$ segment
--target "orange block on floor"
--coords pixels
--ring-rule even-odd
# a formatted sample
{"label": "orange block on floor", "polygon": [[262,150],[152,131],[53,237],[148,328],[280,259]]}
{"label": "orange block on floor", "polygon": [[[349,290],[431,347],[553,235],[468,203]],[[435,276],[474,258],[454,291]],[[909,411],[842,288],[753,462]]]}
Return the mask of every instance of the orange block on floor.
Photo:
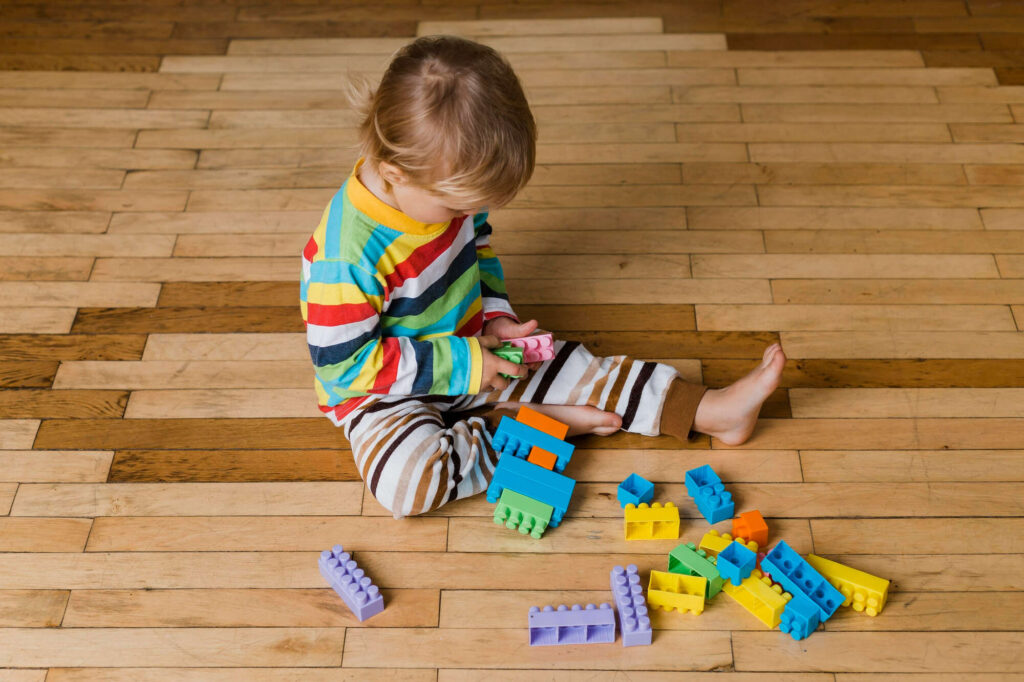
{"label": "orange block on floor", "polygon": [[556,455],[536,446],[533,446],[528,457],[527,461],[553,471],[557,460]]}
{"label": "orange block on floor", "polygon": [[732,536],[738,538],[743,538],[749,541],[752,540],[762,547],[766,546],[768,542],[768,527],[761,513],[757,510],[741,513],[739,518],[733,519],[732,528]]}
{"label": "orange block on floor", "polygon": [[554,419],[529,408],[525,406],[521,406],[515,419],[519,422],[530,426],[560,440],[564,440],[568,431],[569,426]]}

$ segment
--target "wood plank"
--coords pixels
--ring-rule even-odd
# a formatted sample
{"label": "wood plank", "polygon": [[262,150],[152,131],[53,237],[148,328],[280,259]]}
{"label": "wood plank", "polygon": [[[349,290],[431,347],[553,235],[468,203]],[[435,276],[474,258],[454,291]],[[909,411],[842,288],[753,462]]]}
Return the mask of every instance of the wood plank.
{"label": "wood plank", "polygon": [[1018,165],[973,165],[964,167],[970,184],[1015,185],[1024,184],[1024,166]]}
{"label": "wood plank", "polygon": [[[69,592],[62,590],[12,590],[0,592],[0,627],[59,627],[68,601]],[[6,682],[7,678],[0,677]]]}
{"label": "wood plank", "polygon": [[299,332],[303,330],[301,316],[296,305],[277,307],[243,307],[205,308],[193,306],[184,307],[140,308],[80,308],[71,332],[79,334],[122,332]]}
{"label": "wood plank", "polygon": [[1008,207],[1024,206],[1024,188],[1013,186],[932,187],[924,186],[850,186],[834,185],[812,186],[777,186],[767,185],[759,190],[759,199],[763,205],[840,205],[891,206],[901,205],[951,207],[979,207],[989,205]]}
{"label": "wood plank", "polygon": [[694,255],[692,259],[693,276],[697,278],[745,277],[798,278],[872,278],[898,275],[902,278],[940,278],[954,276],[969,278],[991,278],[1000,276],[991,255],[932,255],[916,254],[902,255],[874,254],[821,254],[812,259],[801,255],[780,254],[725,255]]}
{"label": "wood plank", "polygon": [[750,68],[742,67],[737,69],[737,77],[739,86],[756,86],[777,85],[781,86],[804,85],[834,86],[839,85],[880,85],[884,86],[900,84],[908,86],[994,86],[998,84],[991,69],[975,68],[813,68],[788,69],[782,68]]}
{"label": "wood plank", "polygon": [[240,281],[251,280],[257,273],[260,280],[296,281],[295,258],[220,258],[216,259],[194,258],[97,258],[90,279],[96,281],[159,282],[170,281]]}
{"label": "wood plank", "polygon": [[[135,517],[156,516],[181,517],[190,516],[247,517],[303,515],[307,516],[360,514],[362,483],[328,482],[254,483],[133,483],[129,484],[53,483],[26,483],[21,485],[10,516],[28,516]],[[91,537],[92,542],[102,544],[103,540],[95,528]]]}
{"label": "wood plank", "polygon": [[[51,386],[54,377],[59,363],[54,361],[5,361],[0,368],[0,387],[35,388]],[[34,339],[37,335],[31,335]]]}
{"label": "wood plank", "polygon": [[0,485],[0,510],[5,516],[9,511],[18,487],[18,483],[10,483],[8,484]]}
{"label": "wood plank", "polygon": [[820,35],[805,33],[755,33],[727,33],[727,39],[731,48],[750,50],[773,50],[777,49],[796,50],[839,50],[902,49],[925,50],[970,50],[980,48],[980,43],[976,34],[968,33],[920,34],[914,32],[898,33],[828,33]]}
{"label": "wood plank", "polygon": [[145,361],[196,360],[225,360],[246,361],[269,360],[308,360],[308,347],[304,333],[282,334],[217,334],[213,333],[195,334],[172,333],[168,334],[154,333],[149,336],[143,357]]}
{"label": "wood plank", "polygon": [[1019,104],[1024,103],[1024,87],[1018,86],[984,87],[972,86],[944,86],[936,89],[940,102],[947,103],[980,102],[992,102],[1012,104]]}
{"label": "wood plank", "polygon": [[75,317],[75,308],[62,307],[44,308],[23,308],[1,307],[0,312],[0,333],[7,334],[66,333],[70,330]]}
{"label": "wood plank", "polygon": [[[312,417],[323,416],[317,404],[311,381],[306,389],[263,389],[139,390],[133,391],[124,414],[125,419],[166,417],[172,418],[283,417]],[[0,402],[0,415],[4,414]]]}
{"label": "wood plank", "polygon": [[[101,168],[128,169],[172,168],[193,168],[198,156],[197,152],[190,150],[151,150],[88,148],[77,148],[17,147],[6,150],[0,161],[0,165],[21,168],[35,167],[44,168]],[[38,230],[39,231],[57,231],[56,229]],[[64,213],[74,216],[72,212]],[[78,212],[79,216],[85,212]]]}
{"label": "wood plank", "polygon": [[107,234],[125,234],[130,233],[159,234],[246,233],[250,234],[295,232],[310,235],[323,211],[298,211],[254,212],[240,211],[236,212],[168,212],[147,212],[115,213],[111,218]]}
{"label": "wood plank", "polygon": [[722,184],[731,183],[779,184],[877,184],[881,182],[910,183],[921,185],[938,184],[966,184],[967,180],[961,166],[950,164],[832,164],[772,163],[750,164],[726,163],[683,163],[683,182],[690,184]]}
{"label": "wood plank", "polygon": [[0,481],[28,483],[33,482],[102,482],[106,479],[113,453],[105,451],[53,451],[11,450],[0,452]]}
{"label": "wood plank", "polygon": [[983,226],[977,209],[957,208],[935,208],[791,207],[689,207],[686,212],[690,229],[741,229],[788,230],[804,226],[812,226],[816,230],[850,230],[863,229],[886,230],[981,230]]}
{"label": "wood plank", "polygon": [[1008,144],[885,144],[843,143],[757,143],[750,146],[750,160],[756,162],[831,162],[839,158],[846,162],[884,163],[1024,163],[1024,153],[1019,146]]}
{"label": "wood plank", "polygon": [[768,253],[900,253],[913,254],[946,253],[966,254],[997,253],[1024,253],[1024,232],[1011,230],[961,231],[921,231],[907,230],[887,232],[865,230],[823,233],[806,230],[781,230],[765,234],[765,246]]}
{"label": "wood plank", "polygon": [[789,394],[794,418],[866,417],[1024,417],[1024,389],[928,389],[924,388],[892,389],[832,389],[792,388]]}
{"label": "wood plank", "polygon": [[786,354],[792,358],[921,358],[1024,358],[1024,339],[1014,332],[916,332],[898,331],[786,332],[780,334]]}
{"label": "wood plank", "polygon": [[728,67],[737,68],[806,67],[862,67],[919,67],[925,65],[919,52],[908,50],[860,50],[838,51],[820,50],[794,51],[778,50],[770,51],[751,50],[747,51],[730,49],[726,51],[667,51],[667,65],[679,67]]}
{"label": "wood plank", "polygon": [[[146,668],[125,667],[113,668],[50,668],[48,674],[50,681],[69,682],[235,682],[239,676],[251,678],[267,674],[267,668],[234,666],[229,668],[196,668],[174,667]],[[411,682],[436,682],[436,670],[403,669],[399,671],[392,669],[371,670],[363,668],[340,669],[331,667],[322,668],[296,667],[275,666],[274,674],[298,676],[309,682],[390,682],[400,675],[402,679]],[[17,680],[13,682],[37,682]]]}
{"label": "wood plank", "polygon": [[[4,101],[0,112],[5,108],[44,107],[65,108],[63,107],[110,109],[131,108],[144,108],[148,100],[148,93],[144,90],[86,89],[80,85],[75,89],[55,88],[45,88],[40,85],[32,86],[24,85],[20,87],[5,87],[6,74],[12,72],[6,71],[0,78],[0,100]],[[80,115],[87,118],[90,113],[84,112]],[[99,128],[104,126],[91,126]]]}
{"label": "wood plank", "polygon": [[716,86],[677,86],[672,88],[672,103],[741,103],[778,104],[782,103],[833,104],[845,103],[916,104],[935,104],[940,102],[933,87],[887,86]]}
{"label": "wood plank", "polygon": [[998,255],[995,259],[1002,277],[1019,278],[1024,277],[1024,255]]}
{"label": "wood plank", "polygon": [[[840,363],[829,359],[810,359],[789,363],[783,372],[782,385],[828,388],[860,387],[864,388],[913,387],[932,388],[989,388],[1018,387],[1024,384],[1024,362],[1017,359],[924,359],[916,357],[909,359],[861,359],[847,360],[844,355],[844,361]],[[702,361],[702,373],[706,384],[720,386],[729,384],[746,375],[751,369],[749,362],[713,359]]]}
{"label": "wood plank", "polygon": [[95,259],[90,257],[0,257],[0,281],[21,280],[87,280]]}
{"label": "wood plank", "polygon": [[249,361],[142,361],[138,362],[126,361],[107,362],[99,361],[64,361],[58,371],[53,388],[112,388],[145,389],[176,388],[301,388],[309,389],[312,378],[312,367],[308,359],[303,360]]}
{"label": "wood plank", "polygon": [[903,304],[973,304],[1013,303],[1024,300],[1024,281],[1015,279],[987,280],[917,280],[895,279],[863,280],[814,279],[810,280],[776,280],[772,282],[773,299],[780,303],[835,303],[840,304],[861,302]]}
{"label": "wood plank", "polygon": [[40,422],[39,420],[27,419],[2,419],[0,423],[0,449],[15,449],[19,450],[32,448]]}
{"label": "wood plank", "polygon": [[[155,306],[159,295],[159,284],[130,284],[79,282],[54,282],[29,281],[25,282],[0,282],[0,298],[10,301],[31,301],[33,306],[46,307],[89,306]],[[44,253],[44,248],[36,249],[31,240],[18,244],[5,243],[0,237],[0,252],[12,253],[20,250],[24,245],[24,251]],[[88,244],[76,243],[63,244],[67,252],[87,253],[90,249]],[[105,246],[120,250],[109,241]],[[57,253],[63,249],[56,248]]]}
{"label": "wood plank", "polygon": [[1021,463],[1020,450],[968,450],[962,451],[926,450],[899,451],[895,450],[861,451],[806,450],[799,453],[804,480],[811,482],[858,481],[887,482],[924,481],[1024,481],[1024,468]]}
{"label": "wood plank", "polygon": [[128,401],[128,393],[120,391],[64,391],[56,392],[49,389],[39,390],[23,388],[16,391],[0,391],[0,418],[71,418],[75,417],[94,418],[104,417],[111,418],[119,418],[124,414],[125,405]]}
{"label": "wood plank", "polygon": [[[937,122],[952,123],[967,122],[990,123],[1013,123],[1013,118],[1006,105],[986,103],[976,104],[969,103],[955,104],[858,104],[854,103],[834,104],[810,104],[742,104],[743,120],[751,122],[864,122],[869,121],[884,122]],[[846,54],[841,51],[821,54]]]}
{"label": "wood plank", "polygon": [[141,359],[146,340],[144,335],[117,334],[103,335],[72,336],[61,335],[8,335],[0,336],[0,360],[6,361],[25,360],[134,360]]}
{"label": "wood plank", "polygon": [[168,128],[200,128],[205,126],[209,115],[208,111],[172,111],[136,109],[90,109],[22,108],[6,107],[0,109],[0,126],[38,126],[72,128],[118,128],[141,129]]}
{"label": "wood plank", "polygon": [[81,212],[17,211],[1,211],[0,216],[0,233],[100,233],[105,231],[112,215],[105,212]]}
{"label": "wood plank", "polygon": [[339,443],[337,448],[316,450],[139,450],[120,450],[115,453],[110,467],[109,482],[179,482],[322,481],[360,481],[350,450]]}
{"label": "wood plank", "polygon": [[68,190],[30,189],[28,190],[0,190],[0,208],[4,209],[114,211],[143,211],[184,210],[187,196],[185,192],[153,190],[146,191],[102,190]]}
{"label": "wood plank", "polygon": [[220,80],[219,76],[146,73],[89,72],[85,73],[53,71],[0,71],[0,88],[32,89],[47,88],[57,90],[96,89],[119,90],[217,90]]}
{"label": "wood plank", "polygon": [[85,129],[44,127],[40,128],[22,126],[0,128],[0,142],[6,147],[35,147],[122,148],[131,147],[135,137],[135,131],[127,130],[92,128]]}
{"label": "wood plank", "polygon": [[740,123],[689,123],[676,125],[676,137],[679,142],[704,142],[711,143],[734,142],[763,142],[810,143],[834,141],[847,143],[866,142],[949,142],[949,132],[945,123],[850,123],[839,128],[831,123],[807,122],[803,123],[745,122]]}
{"label": "wood plank", "polygon": [[82,170],[70,176],[55,176],[51,171],[30,169],[0,169],[0,185],[6,188],[57,188],[80,189],[115,189],[121,187],[124,176],[124,172],[113,170]]}
{"label": "wood plank", "polygon": [[479,37],[488,36],[522,36],[596,34],[660,34],[663,29],[661,17],[639,17],[635,18],[549,19],[499,20],[475,21],[419,21],[417,36],[448,34]]}
{"label": "wood plank", "polygon": [[[1024,442],[1021,429],[1024,421],[1012,418],[963,419],[959,418],[918,418],[914,419],[816,419],[810,420],[761,419],[753,437],[743,446],[758,449],[775,449],[783,447],[795,447],[799,449],[822,449],[826,448],[847,449],[909,449],[1020,448]],[[45,422],[40,431],[40,439],[44,434],[43,428],[53,422]]]}
{"label": "wood plank", "polygon": [[[743,673],[719,671],[713,672],[693,672],[677,671],[667,672],[629,671],[629,680],[637,682],[833,682],[832,674],[821,673]],[[530,682],[538,677],[536,672],[527,670],[485,670],[478,668],[467,669],[438,669],[438,682],[471,682],[485,677],[493,682]],[[556,682],[613,682],[618,672],[604,671],[573,671],[567,670],[546,672],[546,678]]]}
{"label": "wood plank", "polygon": [[[59,552],[71,550],[83,551],[92,526],[91,519],[56,518],[52,519],[30,518],[9,518],[5,516],[0,518],[0,551],[9,552]],[[19,491],[25,487],[20,485]]]}

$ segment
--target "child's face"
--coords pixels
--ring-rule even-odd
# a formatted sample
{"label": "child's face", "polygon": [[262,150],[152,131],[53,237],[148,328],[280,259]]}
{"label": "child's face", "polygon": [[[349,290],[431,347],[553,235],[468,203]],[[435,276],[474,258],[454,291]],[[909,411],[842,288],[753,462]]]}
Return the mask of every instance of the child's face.
{"label": "child's face", "polygon": [[476,213],[478,208],[461,206],[456,199],[439,195],[427,190],[408,183],[392,185],[392,193],[399,210],[415,220],[425,223],[439,223],[448,222],[455,218]]}

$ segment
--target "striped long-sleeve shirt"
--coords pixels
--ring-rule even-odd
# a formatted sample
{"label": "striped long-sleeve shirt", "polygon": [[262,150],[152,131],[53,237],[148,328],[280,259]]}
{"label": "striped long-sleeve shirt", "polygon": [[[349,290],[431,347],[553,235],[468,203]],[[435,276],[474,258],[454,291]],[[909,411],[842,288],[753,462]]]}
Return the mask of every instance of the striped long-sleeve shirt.
{"label": "striped long-sleeve shirt", "polygon": [[371,394],[421,395],[426,394],[456,395],[479,393],[483,359],[478,339],[486,320],[501,316],[515,317],[506,293],[501,266],[489,244],[491,229],[484,214],[457,218],[448,223],[430,224],[418,222],[376,198],[356,177],[360,162],[324,211],[322,219],[303,250],[300,303],[315,374],[314,384],[321,410],[337,424]]}

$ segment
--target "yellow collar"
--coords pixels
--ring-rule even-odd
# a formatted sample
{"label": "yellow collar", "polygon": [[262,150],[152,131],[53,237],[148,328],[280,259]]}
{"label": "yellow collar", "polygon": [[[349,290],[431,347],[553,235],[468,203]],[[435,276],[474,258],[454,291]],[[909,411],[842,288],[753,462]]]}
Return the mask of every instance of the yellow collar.
{"label": "yellow collar", "polygon": [[421,235],[433,234],[446,228],[451,222],[437,223],[423,223],[412,218],[395,208],[387,204],[371,192],[358,178],[357,172],[366,159],[358,159],[346,184],[346,191],[348,199],[355,207],[373,220],[385,226],[407,233]]}

